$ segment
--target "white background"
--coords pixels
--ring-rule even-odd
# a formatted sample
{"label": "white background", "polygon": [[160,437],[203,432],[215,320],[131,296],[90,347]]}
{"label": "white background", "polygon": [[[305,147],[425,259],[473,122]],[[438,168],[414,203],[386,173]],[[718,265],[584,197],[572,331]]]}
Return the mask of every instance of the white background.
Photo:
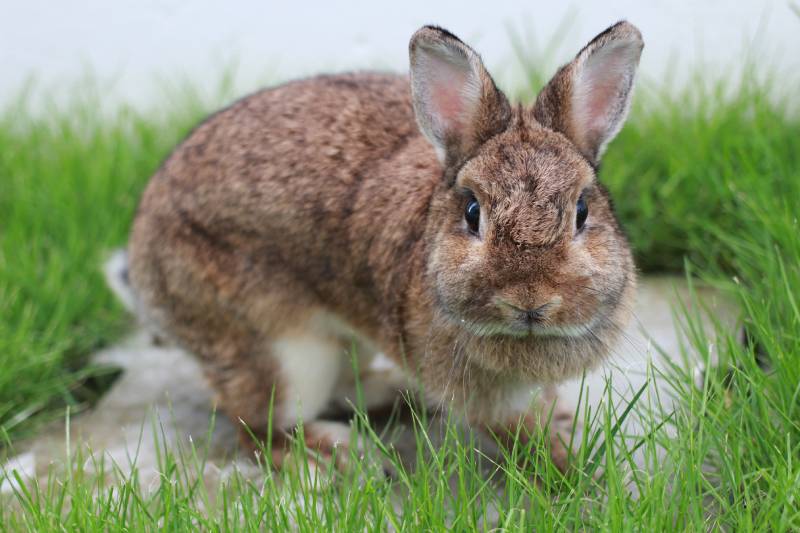
{"label": "white background", "polygon": [[144,103],[160,97],[164,90],[154,80],[191,79],[206,88],[218,80],[223,66],[239,62],[237,87],[250,88],[263,80],[274,81],[302,74],[358,68],[406,69],[408,38],[419,25],[432,22],[446,27],[475,46],[503,85],[516,71],[509,38],[510,28],[545,45],[562,23],[566,27],[554,61],[564,62],[591,37],[618,19],[626,18],[641,28],[647,44],[641,65],[645,78],[661,81],[671,60],[675,61],[669,79],[685,77],[689,66],[702,62],[722,75],[739,67],[744,49],[752,49],[782,72],[794,74],[800,65],[800,18],[791,9],[792,0],[691,1],[676,0],[601,2],[577,1],[572,3],[495,0],[476,2],[407,0],[390,2],[346,2],[167,0],[17,0],[0,0],[0,103],[19,93],[21,85],[34,74],[38,87],[64,87],[89,72],[113,88],[107,98]]}

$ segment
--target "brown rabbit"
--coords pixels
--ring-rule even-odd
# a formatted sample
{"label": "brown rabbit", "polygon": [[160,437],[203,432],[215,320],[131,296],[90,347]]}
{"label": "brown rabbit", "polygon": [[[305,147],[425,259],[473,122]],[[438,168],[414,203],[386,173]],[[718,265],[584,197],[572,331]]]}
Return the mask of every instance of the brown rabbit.
{"label": "brown rabbit", "polygon": [[[384,372],[368,371],[374,354],[383,353],[436,404],[450,406],[471,425],[500,433],[522,420],[536,431],[543,402],[533,405],[538,390],[595,366],[608,353],[625,323],[635,290],[635,271],[628,245],[595,172],[603,150],[623,124],[643,43],[638,29],[623,20],[600,34],[554,75],[532,107],[512,106],[496,86],[476,53],[451,33],[431,25],[419,29],[410,40],[410,77],[371,73],[320,76],[264,90],[241,100],[206,120],[172,153],[147,186],[135,220],[129,248],[131,282],[144,316],[200,358],[225,412],[262,436],[268,429],[271,397],[275,439],[279,439],[303,419],[307,444],[326,453],[349,436],[346,426],[319,421],[319,415],[343,396],[352,377],[349,350],[356,339],[368,407],[387,401],[394,386],[381,381]],[[284,448],[275,446],[274,459],[280,463]],[[560,463],[566,459],[563,448],[554,455]]]}

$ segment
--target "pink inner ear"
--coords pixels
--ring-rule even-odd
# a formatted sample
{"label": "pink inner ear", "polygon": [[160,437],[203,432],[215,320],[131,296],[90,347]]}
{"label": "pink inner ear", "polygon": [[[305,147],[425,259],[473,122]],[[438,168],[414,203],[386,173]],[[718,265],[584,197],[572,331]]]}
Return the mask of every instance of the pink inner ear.
{"label": "pink inner ear", "polygon": [[431,69],[432,78],[430,82],[430,102],[435,119],[441,132],[452,132],[460,129],[466,125],[471,108],[475,104],[471,100],[475,99],[472,94],[468,64],[455,64],[450,61],[435,61]]}
{"label": "pink inner ear", "polygon": [[603,131],[608,128],[609,114],[609,110],[613,106],[619,91],[616,81],[619,78],[608,76],[601,76],[589,82],[592,89],[587,96],[587,100],[584,103],[583,115],[586,122],[585,127],[590,131]]}
{"label": "pink inner ear", "polygon": [[575,93],[577,127],[591,140],[600,140],[617,128],[618,115],[625,105],[623,93],[629,85],[635,60],[636,48],[624,45],[608,46],[595,52],[588,60],[579,76]]}
{"label": "pink inner ear", "polygon": [[431,96],[434,109],[442,123],[443,130],[450,131],[461,127],[464,113],[464,100],[456,83],[451,84],[438,84],[433,87]]}

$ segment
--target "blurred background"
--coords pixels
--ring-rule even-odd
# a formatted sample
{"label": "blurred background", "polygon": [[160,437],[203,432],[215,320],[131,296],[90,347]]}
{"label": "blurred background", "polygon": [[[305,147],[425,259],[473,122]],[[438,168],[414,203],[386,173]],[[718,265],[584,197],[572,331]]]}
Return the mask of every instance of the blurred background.
{"label": "blurred background", "polygon": [[740,67],[747,53],[770,62],[777,72],[795,72],[800,64],[800,31],[796,4],[786,0],[702,0],[527,2],[504,0],[477,2],[408,0],[401,2],[286,2],[242,0],[221,3],[210,0],[136,0],[57,2],[50,0],[34,0],[5,3],[0,21],[0,102],[14,96],[33,75],[38,87],[51,87],[84,75],[103,81],[107,97],[134,103],[150,103],[164,93],[161,84],[189,78],[199,91],[218,83],[221,70],[236,67],[235,86],[247,91],[263,83],[316,72],[363,68],[407,69],[407,41],[417,27],[431,22],[446,27],[477,48],[501,84],[512,85],[520,70],[512,45],[523,43],[526,51],[556,63],[566,61],[581,44],[618,19],[627,18],[642,30],[647,44],[641,67],[645,78],[683,82],[689,65],[723,72]]}

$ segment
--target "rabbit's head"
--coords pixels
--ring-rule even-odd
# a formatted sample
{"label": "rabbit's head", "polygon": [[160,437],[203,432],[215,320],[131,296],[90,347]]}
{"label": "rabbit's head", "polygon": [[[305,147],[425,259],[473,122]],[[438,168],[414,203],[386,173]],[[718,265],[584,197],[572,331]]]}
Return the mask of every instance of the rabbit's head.
{"label": "rabbit's head", "polygon": [[597,36],[554,76],[531,107],[512,107],[494,83],[477,54],[455,36],[440,28],[426,26],[413,35],[410,45],[412,99],[419,128],[433,146],[444,169],[442,183],[433,198],[427,229],[429,248],[427,274],[435,294],[437,316],[455,329],[471,355],[485,366],[501,370],[528,371],[540,377],[556,379],[577,373],[600,360],[625,325],[635,286],[635,271],[628,243],[617,222],[606,190],[595,177],[602,150],[621,128],[628,110],[633,82],[643,45],[638,29],[622,21]]}

